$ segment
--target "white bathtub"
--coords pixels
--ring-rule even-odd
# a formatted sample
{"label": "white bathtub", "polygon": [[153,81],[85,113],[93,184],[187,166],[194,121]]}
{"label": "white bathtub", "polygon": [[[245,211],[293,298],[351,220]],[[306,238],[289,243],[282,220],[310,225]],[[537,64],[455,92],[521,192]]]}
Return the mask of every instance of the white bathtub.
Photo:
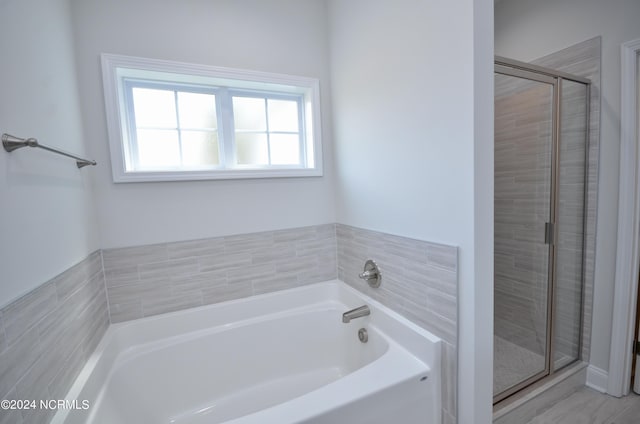
{"label": "white bathtub", "polygon": [[[311,424],[366,423],[440,424],[441,420],[440,340],[368,297],[337,280],[294,289],[111,325],[94,353],[67,395],[68,400],[88,400],[91,406],[88,410],[59,410],[52,423],[131,424],[217,424],[272,424],[307,423]],[[342,312],[365,304],[369,305],[372,315],[342,323]],[[357,332],[362,326],[368,331],[368,343],[360,343]]]}

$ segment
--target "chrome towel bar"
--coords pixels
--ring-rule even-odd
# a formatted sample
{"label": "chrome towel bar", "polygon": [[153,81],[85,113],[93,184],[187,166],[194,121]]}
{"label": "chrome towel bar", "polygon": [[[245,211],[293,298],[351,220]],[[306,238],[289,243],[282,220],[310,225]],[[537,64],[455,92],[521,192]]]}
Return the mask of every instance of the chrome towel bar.
{"label": "chrome towel bar", "polygon": [[89,165],[97,165],[96,161],[85,159],[63,151],[40,144],[36,138],[29,138],[25,139],[13,136],[4,132],[2,135],[2,143],[4,148],[8,153],[23,147],[34,147],[39,148],[75,159],[78,168],[82,168]]}

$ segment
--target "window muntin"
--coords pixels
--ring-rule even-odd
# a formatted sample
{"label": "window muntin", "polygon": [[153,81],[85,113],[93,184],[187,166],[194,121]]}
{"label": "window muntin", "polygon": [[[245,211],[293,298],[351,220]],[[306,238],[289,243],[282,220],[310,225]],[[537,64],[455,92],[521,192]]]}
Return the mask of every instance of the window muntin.
{"label": "window muntin", "polygon": [[103,54],[102,58],[114,182],[143,181],[161,181],[230,178],[250,178],[322,175],[319,121],[319,81],[308,78],[229,69]]}
{"label": "window muntin", "polygon": [[220,166],[220,151],[218,131],[219,126],[216,99],[216,90],[209,87],[193,87],[166,83],[162,84],[138,80],[124,80],[126,106],[126,113],[129,131],[126,171],[148,171],[174,169],[213,169]]}
{"label": "window muntin", "polygon": [[259,96],[246,94],[240,95],[232,95],[233,122],[237,165],[298,166],[304,163],[304,152],[302,110],[302,102],[300,97],[268,96]]}

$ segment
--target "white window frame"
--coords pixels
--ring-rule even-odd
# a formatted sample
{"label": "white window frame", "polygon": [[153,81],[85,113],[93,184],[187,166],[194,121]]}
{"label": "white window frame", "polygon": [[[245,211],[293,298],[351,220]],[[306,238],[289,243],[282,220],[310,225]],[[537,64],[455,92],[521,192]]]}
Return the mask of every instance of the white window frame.
{"label": "white window frame", "polygon": [[[186,63],[109,54],[101,54],[105,102],[113,179],[114,183],[139,182],[261,178],[302,177],[314,177],[323,176],[319,81],[312,78]],[[235,92],[247,90],[249,95],[260,91],[270,98],[298,96],[302,99],[303,119],[303,147],[301,151],[302,165],[268,165],[264,166],[242,165],[193,170],[182,169],[178,170],[145,171],[139,170],[127,171],[129,135],[132,130],[129,126],[125,92],[125,82],[131,79],[150,81],[201,85],[217,88],[219,94],[230,95],[224,91]],[[221,148],[221,156],[228,153],[228,145]]]}

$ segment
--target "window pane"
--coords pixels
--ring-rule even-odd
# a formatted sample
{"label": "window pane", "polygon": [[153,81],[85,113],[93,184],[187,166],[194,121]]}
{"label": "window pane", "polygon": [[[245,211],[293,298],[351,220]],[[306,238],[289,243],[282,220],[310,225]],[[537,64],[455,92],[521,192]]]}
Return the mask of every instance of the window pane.
{"label": "window pane", "polygon": [[298,132],[299,125],[298,116],[298,102],[287,100],[280,100],[268,99],[268,106],[269,131]]}
{"label": "window pane", "polygon": [[262,164],[268,164],[269,160],[268,153],[268,143],[266,134],[236,133],[236,145],[237,163],[243,165],[251,164],[255,165]]}
{"label": "window pane", "polygon": [[265,99],[261,98],[233,97],[233,107],[235,130],[266,131],[266,120]]}
{"label": "window pane", "polygon": [[300,164],[300,154],[299,147],[300,149],[299,136],[297,135],[283,134],[271,134],[270,138],[271,156],[271,164],[276,165],[295,165]]}
{"label": "window pane", "polygon": [[188,166],[219,165],[218,137],[216,132],[204,131],[182,131],[182,157],[183,165]]}
{"label": "window pane", "polygon": [[174,91],[154,89],[140,88],[132,88],[133,95],[134,109],[136,127],[168,128],[176,128],[176,117]]}
{"label": "window pane", "polygon": [[180,155],[178,134],[177,130],[137,130],[137,136],[138,158],[138,168],[143,169],[166,167],[175,167],[180,165]]}
{"label": "window pane", "polygon": [[182,92],[178,92],[178,103],[180,126],[182,128],[208,128],[215,129],[217,125],[215,95],[198,93]]}

